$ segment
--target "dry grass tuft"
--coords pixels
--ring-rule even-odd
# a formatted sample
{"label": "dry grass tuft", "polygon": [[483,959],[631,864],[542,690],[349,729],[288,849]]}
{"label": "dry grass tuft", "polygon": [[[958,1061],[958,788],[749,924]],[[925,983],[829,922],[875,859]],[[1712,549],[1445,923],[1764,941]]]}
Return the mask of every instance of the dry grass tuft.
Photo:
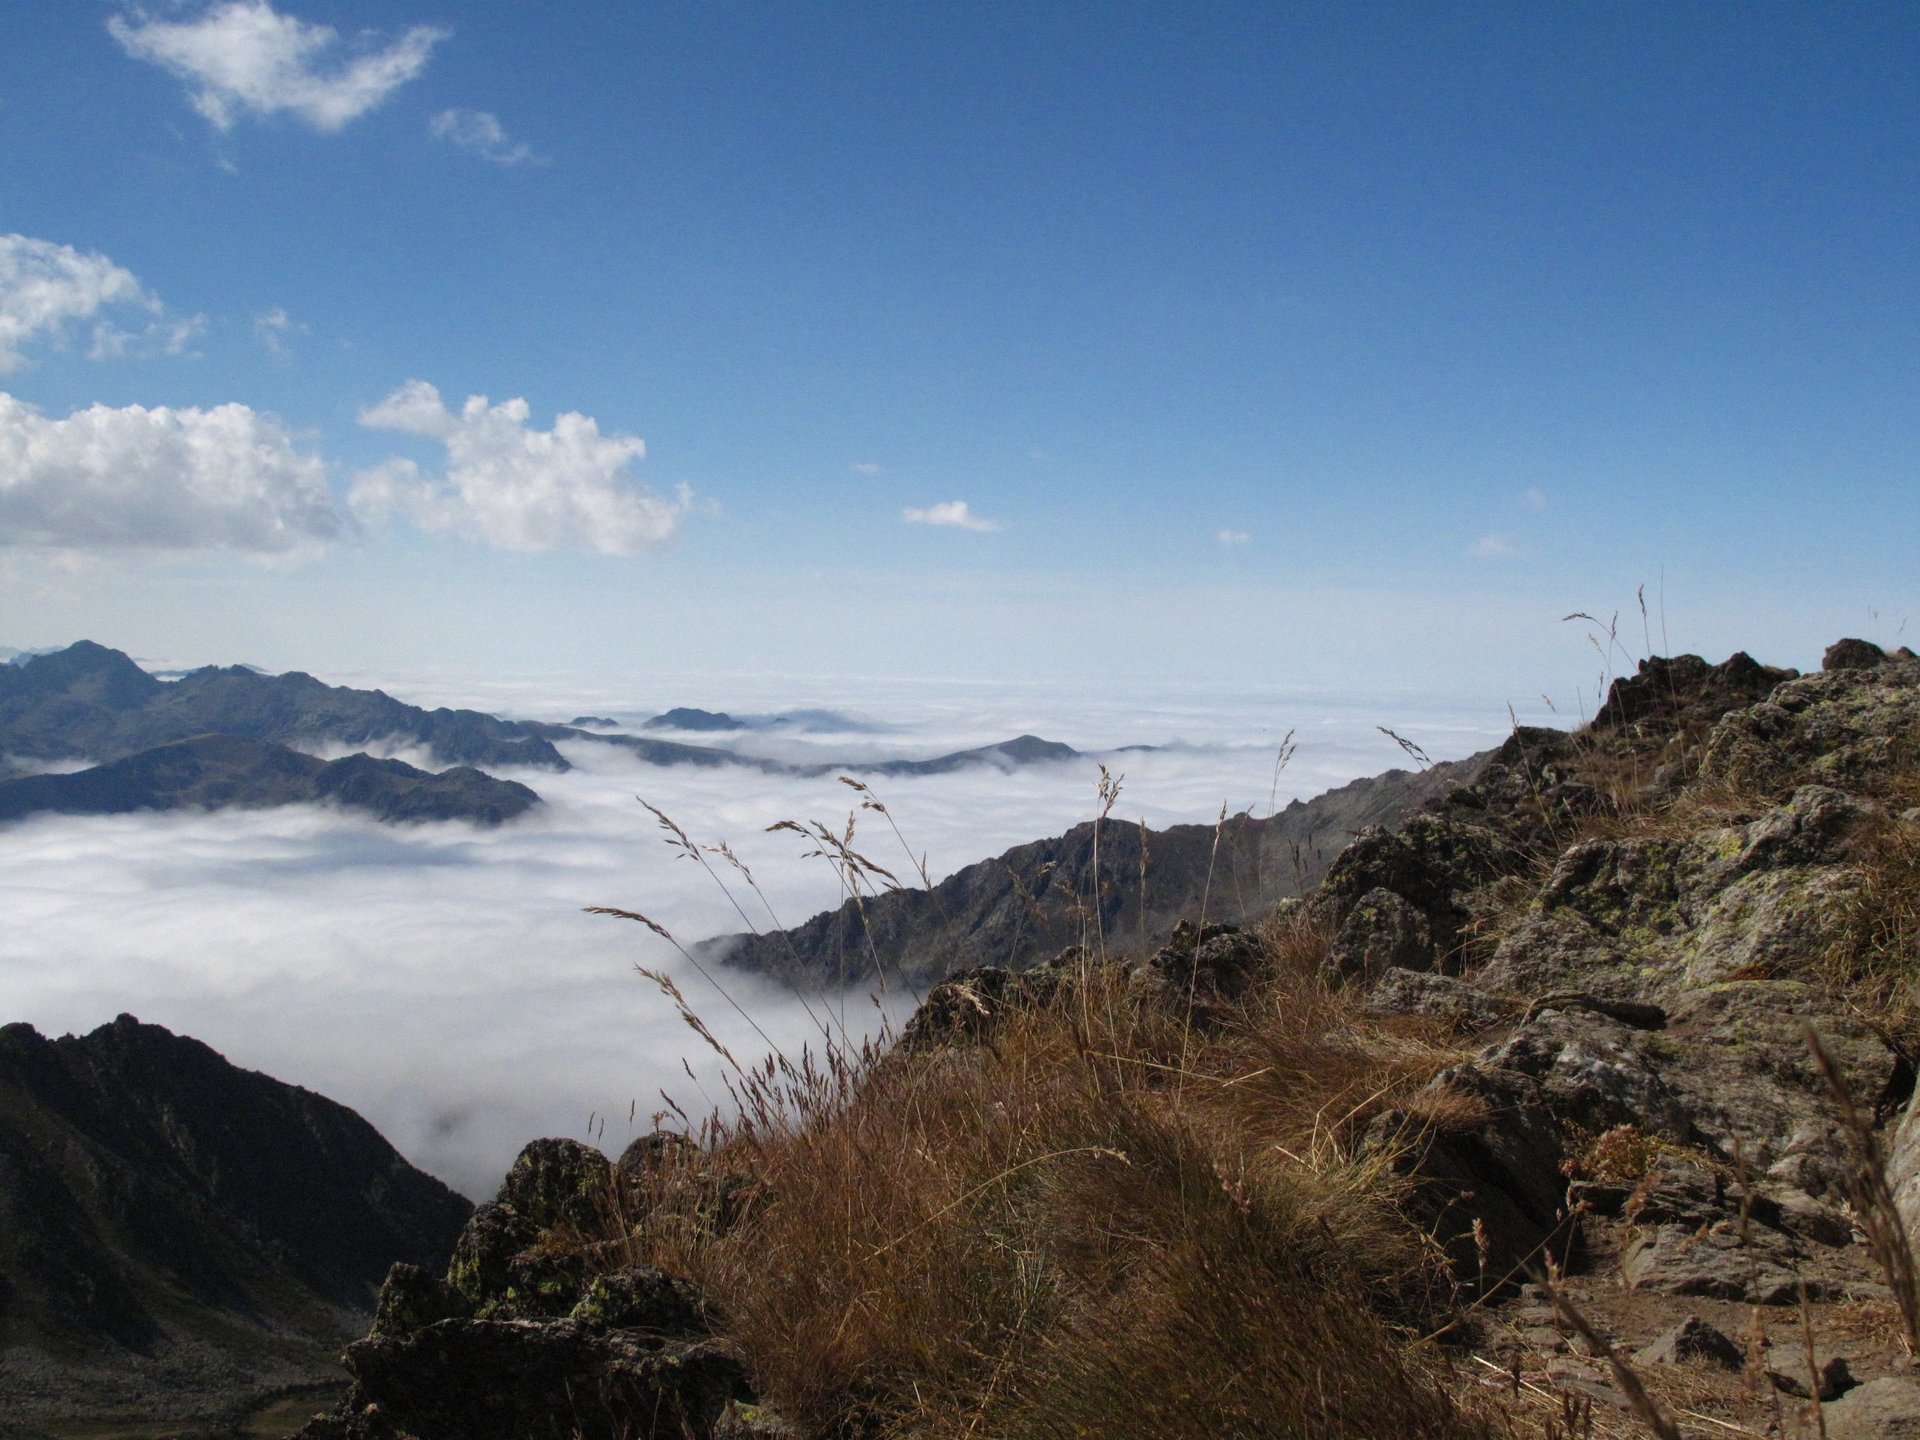
{"label": "dry grass tuft", "polygon": [[1335,930],[1318,911],[1299,900],[1285,900],[1257,928],[1258,937],[1269,956],[1276,974],[1297,985],[1309,983],[1318,976],[1335,940]]}
{"label": "dry grass tuft", "polygon": [[1920,1054],[1920,817],[1913,814],[1920,801],[1920,772],[1909,771],[1891,786],[1884,813],[1871,817],[1856,838],[1860,884],[1847,896],[1842,937],[1821,958],[1820,972],[1828,984],[1853,998],[1862,1012],[1873,1016],[1910,1058]]}
{"label": "dry grass tuft", "polygon": [[1202,1020],[1163,989],[1138,985],[1120,965],[1083,964],[1044,998],[1003,1014],[983,1043],[902,1054],[881,1047],[769,1062],[735,1075],[735,1113],[706,1122],[697,1145],[670,1147],[639,1189],[610,1208],[600,1255],[656,1263],[703,1285],[767,1399],[808,1433],[936,1437],[1130,1434],[1466,1437],[1489,1432],[1461,1415],[1381,1315],[1426,1324],[1445,1297],[1429,1247],[1396,1209],[1388,1156],[1357,1160],[1347,1140],[1364,1120],[1458,1057],[1417,1027],[1373,1024],[1315,981],[1305,953],[1276,959],[1273,983],[1241,1003],[1212,1002]]}

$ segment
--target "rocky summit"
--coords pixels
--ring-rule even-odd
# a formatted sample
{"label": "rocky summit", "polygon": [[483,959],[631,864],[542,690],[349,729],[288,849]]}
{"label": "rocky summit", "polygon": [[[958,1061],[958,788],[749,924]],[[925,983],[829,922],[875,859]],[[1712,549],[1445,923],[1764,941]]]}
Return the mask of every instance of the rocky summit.
{"label": "rocky summit", "polygon": [[1920,897],[1920,660],[1845,640],[1811,676],[1732,659],[1650,659],[1614,684],[1599,718],[1576,734],[1523,729],[1396,826],[1362,829],[1313,888],[1247,925],[1185,921],[1158,947],[1072,946],[1038,965],[973,965],[934,988],[897,1040],[739,1071],[735,1114],[638,1141],[615,1162],[576,1141],[536,1141],[466,1226],[448,1267],[396,1266],[369,1334],[346,1349],[350,1397],[301,1433],[309,1440],[780,1436],[1826,1436],[1920,1436],[1920,1295],[1910,1237],[1920,1225]]}

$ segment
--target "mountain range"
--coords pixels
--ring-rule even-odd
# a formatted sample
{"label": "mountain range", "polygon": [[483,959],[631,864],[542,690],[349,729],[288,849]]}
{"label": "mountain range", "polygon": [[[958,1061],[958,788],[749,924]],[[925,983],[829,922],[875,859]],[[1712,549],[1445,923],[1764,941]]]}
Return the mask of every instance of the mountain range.
{"label": "mountain range", "polygon": [[[690,732],[730,733],[787,730],[832,732],[841,733],[873,730],[879,727],[838,711],[822,709],[798,709],[769,714],[735,715],[692,707],[676,707],[643,721],[642,729]],[[583,717],[572,722],[578,724],[589,722],[595,717]],[[612,727],[617,723],[608,719],[602,723]]]}
{"label": "mountain range", "polygon": [[27,760],[56,761],[79,757],[105,762],[210,732],[301,749],[407,744],[428,748],[442,764],[567,769],[567,763],[537,727],[462,708],[427,710],[398,701],[382,692],[330,686],[300,671],[270,677],[245,666],[205,667],[168,682],[148,673],[123,653],[86,640],[0,669],[0,753]]}
{"label": "mountain range", "polygon": [[[586,741],[619,747],[647,765],[740,766],[785,777],[848,773],[887,776],[938,775],[981,763],[1005,767],[1076,759],[1073,747],[1029,736],[925,759],[789,762],[613,729],[606,718],[584,716],[571,725],[508,719],[475,710],[415,707],[379,691],[329,685],[301,671],[272,676],[250,666],[205,667],[162,680],[118,650],[85,640],[53,652],[19,653],[0,667],[0,821],[40,812],[100,814],[194,806],[207,808],[329,801],[370,811],[382,820],[463,819],[493,825],[521,813],[540,798],[531,787],[490,777],[474,766],[570,770],[555,741]],[[642,728],[745,730],[842,722],[825,711],[737,720],[712,712],[673,709]],[[439,775],[362,754],[323,765],[311,751],[394,746],[420,747],[450,769]],[[94,761],[93,768],[65,775],[32,772],[76,759]]]}
{"label": "mountain range", "polygon": [[428,821],[458,819],[497,825],[540,801],[531,788],[462,766],[435,775],[398,761],[357,754],[329,762],[281,745],[223,734],[205,734],[139,751],[124,758],[77,772],[37,774],[0,781],[0,822],[40,813],[101,815],[195,807],[204,809],[330,802],[366,812],[383,821]]}

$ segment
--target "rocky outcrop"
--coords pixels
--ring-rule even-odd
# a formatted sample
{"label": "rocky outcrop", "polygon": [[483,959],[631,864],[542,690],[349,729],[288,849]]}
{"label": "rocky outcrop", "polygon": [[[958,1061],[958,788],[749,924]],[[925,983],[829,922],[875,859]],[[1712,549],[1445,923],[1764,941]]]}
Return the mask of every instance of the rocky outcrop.
{"label": "rocky outcrop", "polygon": [[1247,994],[1269,977],[1271,966],[1266,949],[1255,936],[1232,924],[1197,925],[1181,921],[1166,945],[1144,958],[1135,969],[1136,983],[1157,990],[1163,999],[1204,1005],[1215,1000],[1235,1000]]}
{"label": "rocky outcrop", "polygon": [[1762,702],[1728,716],[1708,738],[1701,766],[1702,778],[1782,797],[1797,785],[1813,783],[1851,789],[1872,786],[1876,779],[1913,765],[1920,756],[1920,707],[1914,703],[1914,686],[1920,682],[1920,660],[1888,657],[1876,664],[1845,665],[1778,685]]}
{"label": "rocky outcrop", "polygon": [[1690,1315],[1637,1353],[1634,1358],[1638,1365],[1673,1365],[1699,1361],[1727,1371],[1737,1371],[1743,1367],[1745,1357],[1739,1346],[1721,1330],[1695,1316]]}
{"label": "rocky outcrop", "polygon": [[703,1440],[710,1436],[778,1434],[777,1420],[760,1413],[741,1364],[713,1335],[715,1317],[696,1286],[648,1266],[605,1260],[580,1242],[584,1232],[618,1206],[631,1217],[646,1203],[648,1169],[685,1158],[690,1148],[679,1137],[662,1135],[638,1140],[617,1166],[589,1146],[558,1139],[536,1141],[522,1150],[494,1200],[476,1209],[456,1244],[443,1280],[415,1266],[395,1265],[382,1291],[376,1323],[367,1337],[349,1346],[341,1358],[353,1385],[342,1405],[303,1428],[300,1440]]}
{"label": "rocky outcrop", "polygon": [[1431,918],[1397,891],[1383,886],[1372,887],[1347,906],[1324,966],[1330,979],[1363,983],[1377,980],[1388,971],[1425,972],[1433,970],[1437,959]]}
{"label": "rocky outcrop", "polygon": [[1697,656],[1652,657],[1639,664],[1634,675],[1615,679],[1591,729],[1597,734],[1612,737],[1649,738],[1663,746],[1673,739],[1687,740],[1728,713],[1762,702],[1778,685],[1797,676],[1794,670],[1761,665],[1743,651],[1714,666]]}
{"label": "rocky outcrop", "polygon": [[[1920,664],[1848,643],[1813,677],[1771,670],[1748,660],[1650,662],[1618,684],[1580,753],[1516,740],[1479,781],[1394,836],[1362,836],[1308,902],[1336,926],[1328,970],[1365,986],[1376,1011],[1445,1018],[1457,1031],[1484,1037],[1473,1058],[1369,1130],[1370,1144],[1409,1146],[1400,1162],[1416,1180],[1414,1202],[1464,1278],[1479,1279],[1511,1256],[1561,1251],[1566,1264],[1603,1263],[1628,1291],[1778,1305],[1884,1294],[1849,1216],[1854,1141],[1807,1041],[1815,1034],[1863,1110],[1899,1116],[1914,1080],[1904,1042],[1834,989],[1829,966],[1854,935],[1873,862],[1864,838],[1885,820],[1888,783],[1920,759]],[[1596,800],[1624,757],[1692,767],[1686,782],[1641,772],[1637,814]],[[1908,1118],[1896,1144],[1895,1175],[1910,1215],[1920,1209],[1920,1120]],[[1462,1088],[1482,1099],[1468,1127],[1421,1129],[1422,1113],[1459,1113]],[[1463,979],[1424,973],[1459,965]]]}
{"label": "rocky outcrop", "polygon": [[1802,786],[1789,800],[1744,823],[1710,825],[1678,836],[1654,835],[1578,842],[1564,851],[1520,920],[1499,943],[1479,982],[1490,988],[1538,993],[1577,982],[1587,989],[1659,998],[1758,973],[1781,979],[1804,970],[1841,934],[1847,897],[1860,881],[1847,844],[1863,813],[1857,802],[1830,787]]}
{"label": "rocky outcrop", "polygon": [[337,1345],[365,1327],[381,1277],[398,1260],[438,1268],[472,1207],[406,1162],[358,1115],[318,1095],[230,1065],[207,1046],[126,1016],[83,1037],[45,1038],[25,1024],[0,1027],[0,1413],[17,1423],[209,1420],[287,1386],[329,1379]]}
{"label": "rocky outcrop", "polygon": [[[1406,1106],[1393,1108],[1372,1119],[1360,1140],[1360,1152],[1381,1155],[1411,1183],[1402,1202],[1408,1214],[1443,1252],[1460,1286],[1482,1296],[1504,1292],[1551,1262],[1565,1264],[1577,1243],[1578,1226],[1567,1210],[1561,1165],[1568,1146],[1568,1127],[1545,1101],[1535,1078],[1491,1063],[1469,1063],[1445,1071]],[[1446,1124],[1432,1124],[1427,1117],[1437,1110],[1466,1117]]]}
{"label": "rocky outcrop", "polygon": [[1916,1094],[1902,1113],[1891,1140],[1886,1177],[1896,1205],[1909,1236],[1920,1237],[1920,1094]]}
{"label": "rocky outcrop", "polygon": [[1920,1381],[1905,1377],[1885,1376],[1861,1385],[1824,1409],[1822,1417],[1828,1440],[1920,1440]]}
{"label": "rocky outcrop", "polygon": [[356,755],[329,762],[282,746],[224,735],[203,735],[141,752],[110,763],[75,772],[37,775],[0,781],[0,823],[37,814],[105,815],[181,809],[260,808],[291,804],[333,804],[391,822],[460,820],[497,826],[540,802],[532,789],[461,766],[434,775],[401,762]]}
{"label": "rocky outcrop", "polygon": [[932,989],[903,1026],[896,1049],[906,1055],[944,1047],[989,1042],[1011,1016],[1070,994],[1090,969],[1123,972],[1133,993],[1144,1000],[1186,1007],[1195,1023],[1207,1024],[1217,1002],[1239,999],[1269,976],[1271,965],[1266,948],[1256,936],[1230,924],[1197,925],[1182,921],[1166,945],[1142,957],[1095,957],[1079,946],[1068,948],[1043,965],[1019,972],[1001,967],[976,967],[953,974]]}
{"label": "rocky outcrop", "polygon": [[1071,970],[1081,953],[1077,948],[1064,953],[1061,961],[1021,973],[1001,967],[975,967],[954,973],[931,990],[903,1027],[897,1047],[902,1053],[913,1054],[942,1046],[981,1041],[992,1035],[1010,1014],[1054,994],[1062,984],[1071,983]]}

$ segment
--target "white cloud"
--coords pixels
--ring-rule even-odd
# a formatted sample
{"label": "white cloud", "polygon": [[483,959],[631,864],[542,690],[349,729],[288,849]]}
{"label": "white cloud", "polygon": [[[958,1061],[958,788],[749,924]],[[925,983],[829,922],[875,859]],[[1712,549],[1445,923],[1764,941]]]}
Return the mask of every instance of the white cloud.
{"label": "white cloud", "polygon": [[76,551],[139,548],[162,550],[228,550],[260,555],[290,555],[314,549],[337,536],[342,525],[327,487],[324,461],[295,449],[294,438],[277,419],[236,403],[201,409],[91,406],[64,419],[48,419],[32,406],[0,391],[0,545]]}
{"label": "white cloud", "polygon": [[572,411],[559,414],[551,431],[531,429],[527,401],[517,398],[493,406],[485,396],[470,396],[457,414],[446,407],[436,386],[412,380],[360,415],[362,425],[432,438],[447,448],[445,477],[430,476],[411,460],[395,459],[357,475],[348,501],[357,514],[372,520],[398,510],[424,530],[458,533],[502,549],[539,552],[575,545],[606,554],[630,555],[671,540],[694,502],[684,485],[670,502],[630,479],[626,467],[645,455],[644,441],[628,434],[602,435],[594,419]]}
{"label": "white cloud", "polygon": [[283,307],[276,306],[253,316],[255,335],[265,350],[276,360],[291,359],[292,349],[288,338],[293,335],[308,333],[309,326],[294,320]]}
{"label": "white cloud", "polygon": [[1518,553],[1511,537],[1505,534],[1491,533],[1479,538],[1472,547],[1472,553],[1478,558],[1504,558]]}
{"label": "white cloud", "polygon": [[1544,491],[1539,487],[1530,487],[1523,492],[1522,501],[1529,510],[1540,511],[1547,509],[1547,497]]}
{"label": "white cloud", "polygon": [[415,25],[386,47],[331,64],[340,39],[332,28],[275,12],[268,0],[230,0],[206,7],[196,18],[177,22],[152,18],[143,8],[108,18],[108,29],[129,56],[158,65],[190,84],[194,108],[220,131],[229,130],[243,111],[266,115],[288,111],[318,131],[333,132],[378,106],[394,89],[421,73],[435,44],[452,33],[441,27]]}
{"label": "white cloud", "polygon": [[101,360],[183,355],[207,331],[208,321],[204,314],[180,319],[157,319],[136,330],[126,330],[105,321],[95,323],[87,353],[89,360]]}
{"label": "white cloud", "polygon": [[907,508],[902,511],[902,520],[911,523],[957,528],[975,532],[992,532],[1002,528],[1000,522],[973,515],[967,502],[956,500],[938,503],[928,508]]}
{"label": "white cloud", "polygon": [[877,477],[885,473],[884,467],[876,463],[870,462],[860,462],[852,465],[851,469],[853,473],[868,478]]}
{"label": "white cloud", "polygon": [[[94,320],[88,354],[93,359],[119,358],[137,354],[180,354],[206,327],[205,317],[167,318],[162,303],[142,286],[133,274],[104,255],[18,234],[0,234],[0,374],[25,364],[24,347],[36,341],[62,343],[74,322]],[[108,309],[138,309],[152,317],[138,329],[125,329],[97,316]]]}
{"label": "white cloud", "polygon": [[460,109],[447,109],[434,116],[430,122],[430,131],[436,137],[473,152],[492,163],[509,167],[539,160],[525,143],[511,141],[496,116],[489,112]]}
{"label": "white cloud", "polygon": [[1251,538],[1250,533],[1229,528],[1223,528],[1215,532],[1216,542],[1224,546],[1232,546],[1243,545],[1249,542]]}

